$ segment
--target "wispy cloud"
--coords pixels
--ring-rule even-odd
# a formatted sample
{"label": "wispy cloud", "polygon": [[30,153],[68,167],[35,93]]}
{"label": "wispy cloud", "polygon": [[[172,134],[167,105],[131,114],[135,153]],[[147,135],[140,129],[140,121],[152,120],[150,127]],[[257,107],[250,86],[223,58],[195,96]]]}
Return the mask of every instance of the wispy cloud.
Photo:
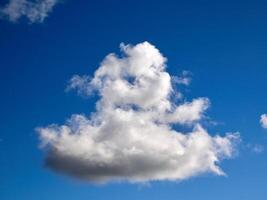
{"label": "wispy cloud", "polygon": [[183,71],[181,75],[182,76],[174,76],[172,77],[174,82],[178,84],[186,85],[187,86],[191,83],[192,79],[192,73],[188,71]]}
{"label": "wispy cloud", "polygon": [[31,23],[42,23],[44,20],[53,9],[55,5],[60,1],[58,0],[36,0],[32,1],[28,0],[10,0],[8,4],[1,8],[0,13],[2,18],[5,18],[12,22],[17,22],[20,18],[24,17]]}
{"label": "wispy cloud", "polygon": [[[166,71],[166,60],[156,47],[147,42],[134,45],[120,45],[123,55],[119,57],[114,54],[108,54],[90,80],[87,76],[74,76],[70,82],[69,89],[77,89],[79,93],[89,95],[95,92],[101,97],[96,105],[96,112],[89,117],[81,115],[73,115],[65,125],[53,125],[46,127],[38,128],[42,147],[48,148],[46,160],[46,166],[58,172],[94,182],[104,182],[125,180],[131,182],[145,182],[153,180],[182,180],[203,173],[211,172],[218,175],[224,175],[223,171],[219,168],[218,163],[223,159],[232,157],[235,150],[235,142],[239,140],[239,133],[228,133],[224,136],[211,136],[200,124],[206,110],[210,104],[208,98],[197,98],[189,102],[181,102],[177,104],[171,99],[176,92],[172,86],[171,76]],[[192,129],[187,133],[178,131],[172,128],[175,123]]]}
{"label": "wispy cloud", "polygon": [[251,143],[247,144],[246,145],[245,147],[250,151],[254,153],[260,153],[264,152],[264,146],[260,144],[249,144]]}

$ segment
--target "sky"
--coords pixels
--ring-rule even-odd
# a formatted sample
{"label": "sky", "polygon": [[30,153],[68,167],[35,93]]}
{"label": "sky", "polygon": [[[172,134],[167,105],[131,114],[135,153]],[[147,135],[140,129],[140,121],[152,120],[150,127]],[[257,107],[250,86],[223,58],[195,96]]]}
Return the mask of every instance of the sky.
{"label": "sky", "polygon": [[38,1],[20,0],[2,0],[0,4],[0,87],[1,93],[0,114],[0,199],[7,200],[64,199],[68,200],[107,199],[181,199],[185,200],[206,199],[223,199],[266,200],[267,175],[266,171],[267,165],[266,153],[267,137],[267,92],[267,56],[267,3],[263,1],[137,1],[120,1],[42,0]]}

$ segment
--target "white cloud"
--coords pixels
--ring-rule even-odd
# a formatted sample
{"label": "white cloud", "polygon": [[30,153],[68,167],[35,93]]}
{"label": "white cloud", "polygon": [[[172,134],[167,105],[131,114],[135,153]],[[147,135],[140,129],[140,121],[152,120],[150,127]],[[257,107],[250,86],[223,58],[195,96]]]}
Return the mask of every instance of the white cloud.
{"label": "white cloud", "polygon": [[[224,136],[212,136],[200,125],[200,121],[209,105],[209,100],[205,98],[197,98],[189,102],[182,102],[178,104],[171,100],[176,91],[172,87],[170,75],[165,71],[166,58],[151,44],[145,42],[133,46],[121,44],[123,54],[120,58],[114,54],[109,54],[104,60],[91,79],[86,76],[81,77],[76,75],[70,81],[69,89],[77,89],[79,93],[88,94],[96,91],[100,98],[96,105],[96,112],[87,117],[80,115],[73,115],[64,126],[54,125],[37,129],[40,135],[42,147],[48,147],[46,165],[53,170],[79,178],[94,182],[103,182],[114,181],[145,182],[155,180],[182,180],[203,173],[211,172],[218,175],[224,175],[223,171],[219,168],[218,163],[223,159],[232,157],[235,150],[235,142],[240,136],[235,133],[229,133]],[[193,127],[189,133],[184,133],[172,128],[173,123]]]}
{"label": "white cloud", "polygon": [[260,122],[262,127],[266,129],[267,129],[267,114],[262,114],[260,118]]}
{"label": "white cloud", "polygon": [[81,77],[82,76],[74,75],[69,82],[69,84],[66,89],[66,91],[70,91],[71,90],[76,89],[79,95],[81,95],[90,96],[92,93],[93,92],[91,87],[90,85],[90,81],[91,81],[89,77],[85,75]]}
{"label": "white cloud", "polygon": [[182,76],[174,76],[172,77],[174,82],[178,84],[186,85],[186,86],[190,85],[190,84],[192,80],[191,76],[191,72],[187,71],[183,71],[181,75]]}
{"label": "white cloud", "polygon": [[0,10],[0,14],[12,22],[17,22],[20,18],[25,17],[29,20],[30,23],[40,23],[44,21],[44,20],[52,10],[55,5],[60,1],[58,0],[36,0],[32,1],[28,0],[10,0],[8,4],[3,8]]}

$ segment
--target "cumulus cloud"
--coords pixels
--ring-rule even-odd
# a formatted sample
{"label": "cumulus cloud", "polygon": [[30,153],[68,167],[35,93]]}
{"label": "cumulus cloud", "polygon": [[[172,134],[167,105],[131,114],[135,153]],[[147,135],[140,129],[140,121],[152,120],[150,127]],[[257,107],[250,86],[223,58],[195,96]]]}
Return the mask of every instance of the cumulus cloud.
{"label": "cumulus cloud", "polygon": [[[209,134],[201,125],[201,120],[210,104],[207,98],[195,98],[190,102],[186,102],[180,99],[178,102],[173,100],[172,96],[178,92],[173,89],[171,77],[166,71],[166,60],[156,47],[147,42],[134,46],[121,44],[122,57],[112,54],[107,55],[92,77],[75,75],[70,81],[68,89],[77,89],[79,93],[89,95],[95,92],[100,96],[96,104],[96,111],[88,117],[78,114],[74,115],[63,125],[53,125],[46,127],[38,128],[42,147],[46,149],[46,166],[58,172],[89,181],[105,183],[111,181],[145,182],[156,180],[181,180],[204,173],[210,172],[219,175],[225,175],[218,165],[222,159],[232,157],[235,150],[235,143],[240,136],[236,133],[228,133],[224,136],[214,135]],[[190,128],[190,132],[182,132],[174,128],[175,123]]]}
{"label": "cumulus cloud", "polygon": [[44,21],[44,20],[53,9],[55,5],[60,1],[58,0],[32,0],[34,1],[28,0],[10,0],[8,4],[0,10],[0,13],[2,17],[6,18],[12,22],[17,22],[20,18],[24,17],[29,20],[30,23],[40,23]]}
{"label": "cumulus cloud", "polygon": [[262,127],[266,129],[267,129],[267,114],[262,114],[260,118],[260,122]]}

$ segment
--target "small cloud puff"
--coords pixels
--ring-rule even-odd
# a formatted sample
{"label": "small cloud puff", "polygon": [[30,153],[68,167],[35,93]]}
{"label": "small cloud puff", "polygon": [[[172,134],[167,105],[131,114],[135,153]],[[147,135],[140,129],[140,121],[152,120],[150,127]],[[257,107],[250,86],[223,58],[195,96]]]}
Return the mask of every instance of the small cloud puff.
{"label": "small cloud puff", "polygon": [[267,114],[262,114],[260,118],[260,123],[263,128],[267,129]]}
{"label": "small cloud puff", "polygon": [[186,86],[190,85],[190,84],[192,80],[192,73],[188,71],[182,71],[182,72],[181,76],[173,76],[172,78],[174,83],[181,84]]}
{"label": "small cloud puff", "polygon": [[[113,54],[108,54],[92,77],[75,75],[70,81],[69,89],[77,89],[79,93],[89,95],[96,92],[100,97],[96,104],[96,111],[89,117],[81,115],[74,115],[63,125],[54,125],[38,129],[42,147],[47,149],[46,166],[55,171],[92,182],[101,183],[112,181],[144,182],[158,180],[183,180],[200,174],[209,172],[219,175],[225,175],[217,164],[223,159],[232,157],[235,151],[235,143],[239,138],[238,133],[229,133],[224,136],[211,136],[200,124],[206,110],[210,104],[207,98],[196,98],[189,102],[182,102],[178,104],[172,100],[172,95],[178,92],[172,88],[171,76],[166,71],[166,60],[156,47],[147,42],[143,42],[134,46],[121,44],[122,56]],[[172,128],[175,123],[192,129],[186,133]],[[182,84],[189,84],[184,78]]]}
{"label": "small cloud puff", "polygon": [[10,21],[13,22],[17,22],[20,18],[24,17],[29,20],[30,23],[42,23],[44,20],[53,9],[55,5],[60,1],[58,0],[36,0],[32,1],[28,0],[10,0],[8,4],[0,10],[0,14],[2,18],[6,18]]}
{"label": "small cloud puff", "polygon": [[250,143],[246,145],[246,148],[250,151],[254,153],[259,153],[257,154],[264,152],[264,146],[260,144],[250,144]]}

